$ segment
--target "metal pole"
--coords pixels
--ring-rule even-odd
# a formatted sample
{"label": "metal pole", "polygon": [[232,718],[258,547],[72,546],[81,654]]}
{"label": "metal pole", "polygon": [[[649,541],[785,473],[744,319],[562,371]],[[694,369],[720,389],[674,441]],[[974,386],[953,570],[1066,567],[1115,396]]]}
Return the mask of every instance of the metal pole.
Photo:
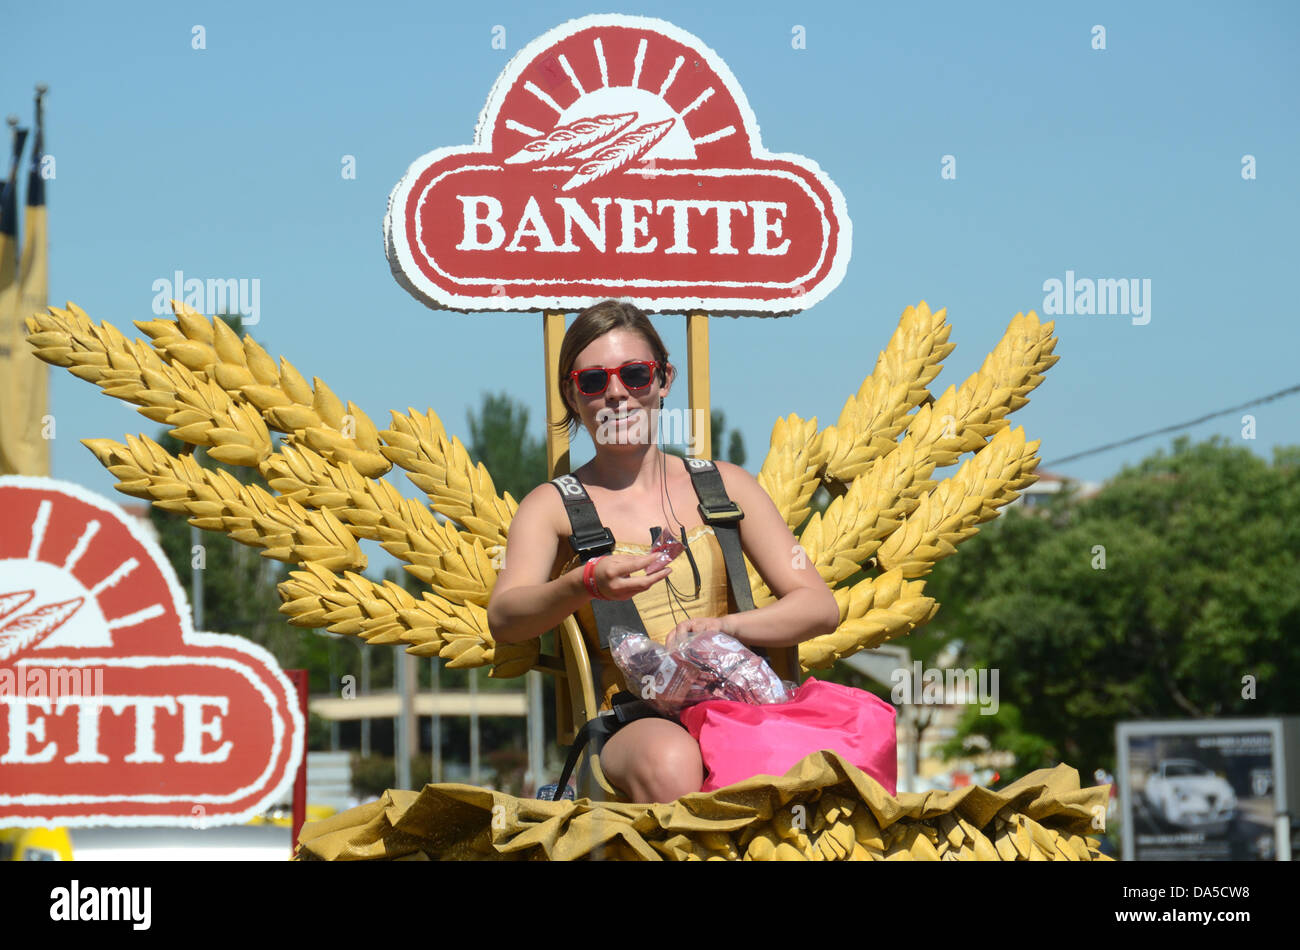
{"label": "metal pole", "polygon": [[[419,746],[418,719],[415,710],[415,702],[418,691],[418,665],[416,659],[403,649],[402,658],[404,689],[404,697],[402,711],[405,722],[404,730],[406,739],[405,751],[404,755],[407,766],[408,783],[413,783],[414,779],[410,772],[410,759],[417,754]],[[414,784],[407,784],[404,788],[413,788]]]}
{"label": "metal pole", "polygon": [[431,727],[432,748],[431,753],[431,778],[434,783],[440,783],[443,779],[441,720],[439,704],[441,692],[440,685],[441,662],[438,657],[432,657],[431,662],[432,666],[431,687],[433,698],[433,711]]}
{"label": "metal pole", "polygon": [[[370,688],[370,647],[358,640],[361,657],[361,696],[369,696]],[[371,753],[371,721],[369,717],[363,717],[360,724],[361,732],[361,757],[368,757]]]}
{"label": "metal pole", "polygon": [[[331,640],[328,645],[330,689],[330,696],[338,696],[340,680],[337,672],[336,657],[336,641]],[[338,719],[330,719],[330,752],[337,752],[339,745],[339,736],[340,724]]]}
{"label": "metal pole", "polygon": [[[200,541],[200,530],[196,527],[190,526],[192,575],[191,580],[191,595],[193,626],[195,631],[204,631],[204,595],[203,573],[206,568],[206,554]],[[203,555],[199,562],[204,566],[194,567],[195,554],[200,552]]]}
{"label": "metal pole", "polygon": [[[293,787],[291,825],[291,858],[296,848],[302,827],[305,822],[305,815],[307,791],[308,746],[307,729],[304,727],[302,756]],[[303,718],[304,726],[308,721],[309,674],[307,670],[286,670],[285,672],[294,687]]]}
{"label": "metal pole", "polygon": [[535,796],[538,788],[545,784],[543,697],[543,683],[541,674],[535,670],[529,672],[526,677],[527,701],[527,742],[529,775],[528,780],[529,787],[523,790],[526,796]]}
{"label": "metal pole", "polygon": [[470,738],[470,785],[480,785],[479,754],[480,750],[479,721],[477,699],[478,687],[477,680],[478,668],[470,668],[469,673]]}
{"label": "metal pole", "polygon": [[915,784],[919,766],[920,731],[916,707],[912,705],[904,706],[907,725],[908,744],[906,749],[904,777],[904,788],[909,792],[917,791]]}
{"label": "metal pole", "polygon": [[400,699],[399,713],[396,719],[394,754],[396,769],[396,786],[401,789],[409,789],[411,785],[410,760],[410,740],[411,724],[409,715],[411,708],[410,683],[407,675],[408,669],[408,658],[403,647],[395,646],[394,676]]}

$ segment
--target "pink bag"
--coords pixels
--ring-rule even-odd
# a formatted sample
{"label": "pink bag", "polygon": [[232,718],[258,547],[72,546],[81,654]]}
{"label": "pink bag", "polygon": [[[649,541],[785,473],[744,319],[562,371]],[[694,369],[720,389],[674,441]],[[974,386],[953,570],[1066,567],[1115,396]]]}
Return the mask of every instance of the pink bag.
{"label": "pink bag", "polygon": [[896,794],[897,772],[897,746],[894,707],[867,691],[810,678],[800,686],[791,702],[761,705],[723,700],[707,700],[680,711],[680,722],[699,743],[708,774],[701,791],[709,792],[760,774],[782,776],[803,758],[822,750],[832,750],[879,782],[892,795]]}

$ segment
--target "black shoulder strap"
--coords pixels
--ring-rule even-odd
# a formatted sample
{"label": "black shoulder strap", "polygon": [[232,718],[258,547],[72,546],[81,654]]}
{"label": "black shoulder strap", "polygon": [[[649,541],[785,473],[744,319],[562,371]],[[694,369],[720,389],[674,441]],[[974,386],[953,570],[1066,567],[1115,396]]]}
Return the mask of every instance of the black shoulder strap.
{"label": "black shoulder strap", "polygon": [[[614,536],[601,522],[594,505],[578,479],[573,474],[566,474],[551,480],[563,500],[573,533],[568,540],[583,564],[594,557],[611,553],[615,544]],[[593,599],[591,603],[601,649],[609,650],[608,633],[614,625],[622,625],[638,631],[644,630],[637,608],[631,600],[605,600]]]}
{"label": "black shoulder strap", "polygon": [[[698,507],[704,522],[711,525],[722,550],[730,587],[738,610],[742,611],[755,609],[739,533],[739,523],[744,517],[743,510],[728,497],[719,471],[712,461],[686,456],[685,461],[700,503]],[[767,660],[781,676],[799,681],[798,651],[796,647],[773,649],[751,646],[753,652]]]}
{"label": "black shoulder strap", "polygon": [[722,549],[727,576],[738,610],[753,610],[754,606],[748,575],[745,567],[742,547],[739,535],[739,523],[744,517],[743,510],[728,497],[719,471],[712,461],[687,456],[684,460],[699,501],[698,509],[704,522],[711,525]]}

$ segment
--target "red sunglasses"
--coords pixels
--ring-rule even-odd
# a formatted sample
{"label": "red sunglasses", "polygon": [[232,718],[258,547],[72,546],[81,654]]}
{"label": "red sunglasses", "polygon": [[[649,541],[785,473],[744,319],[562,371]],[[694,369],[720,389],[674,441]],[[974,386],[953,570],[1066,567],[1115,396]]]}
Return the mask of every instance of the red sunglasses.
{"label": "red sunglasses", "polygon": [[617,367],[592,367],[580,370],[574,370],[569,373],[570,378],[574,380],[580,392],[588,396],[602,395],[608,387],[611,373],[617,373],[622,383],[629,391],[634,392],[647,389],[651,383],[658,365],[657,361],[630,361]]}

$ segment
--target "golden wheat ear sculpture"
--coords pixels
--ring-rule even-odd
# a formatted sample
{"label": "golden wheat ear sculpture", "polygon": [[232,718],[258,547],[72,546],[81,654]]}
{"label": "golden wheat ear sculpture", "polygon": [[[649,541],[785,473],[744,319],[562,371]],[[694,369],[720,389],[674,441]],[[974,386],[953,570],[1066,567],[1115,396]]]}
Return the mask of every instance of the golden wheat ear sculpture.
{"label": "golden wheat ear sculpture", "polygon": [[[137,322],[150,341],[130,340],[108,323],[97,326],[74,304],[28,318],[29,341],[38,357],[96,385],[224,464],[257,469],[272,491],[241,483],[227,472],[203,469],[188,455],[174,456],[146,437],[84,442],[118,481],[117,490],[186,516],[198,528],[219,532],[298,568],[279,588],[290,623],[364,638],[369,644],[407,643],[409,653],[443,657],[453,667],[491,666],[493,676],[518,676],[534,666],[539,643],[495,644],[488,629],[485,607],[496,576],[493,557],[502,550],[517,504],[443,427],[434,411],[392,413],[392,427],[382,431],[352,402],[344,403],[318,378],[309,383],[286,358],[276,362],[252,339],[173,301],[176,319]],[[923,302],[904,311],[892,339],[835,424],[819,429],[816,420],[778,419],[758,478],[799,538],[801,548],[835,592],[842,618],[836,632],[801,644],[800,659],[806,669],[830,667],[837,659],[907,633],[929,620],[938,609],[919,578],[1034,480],[1037,444],[1006,422],[1055,361],[1053,325],[1018,313],[979,371],[935,400],[927,390],[952,348],[944,311],[932,312]],[[366,578],[362,539],[376,541],[430,588],[418,600],[398,585]],[[427,505],[404,498],[382,477],[396,465],[428,499]],[[809,516],[811,496],[823,484],[834,497],[826,511]],[[969,454],[949,479],[935,483],[933,472]],[[750,566],[757,605],[773,597]]]}

